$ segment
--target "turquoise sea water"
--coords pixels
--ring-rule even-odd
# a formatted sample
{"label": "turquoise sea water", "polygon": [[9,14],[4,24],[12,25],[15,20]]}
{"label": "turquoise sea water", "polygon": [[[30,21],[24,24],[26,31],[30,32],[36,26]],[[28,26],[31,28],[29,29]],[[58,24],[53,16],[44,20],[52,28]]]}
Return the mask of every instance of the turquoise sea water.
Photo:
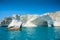
{"label": "turquoise sea water", "polygon": [[23,27],[21,31],[20,30],[14,31],[8,30],[4,27],[0,27],[0,40],[60,40],[60,28],[48,27],[30,27],[32,28]]}

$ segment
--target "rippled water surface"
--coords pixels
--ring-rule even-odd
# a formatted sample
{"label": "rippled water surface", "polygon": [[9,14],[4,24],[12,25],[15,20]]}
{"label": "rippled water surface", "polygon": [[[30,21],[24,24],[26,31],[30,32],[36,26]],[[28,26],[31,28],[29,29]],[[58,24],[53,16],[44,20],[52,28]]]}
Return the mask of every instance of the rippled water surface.
{"label": "rippled water surface", "polygon": [[21,31],[20,30],[14,31],[8,30],[4,27],[0,27],[0,40],[60,40],[60,27],[54,28],[56,27],[31,27],[33,28],[29,27],[31,28],[23,27]]}

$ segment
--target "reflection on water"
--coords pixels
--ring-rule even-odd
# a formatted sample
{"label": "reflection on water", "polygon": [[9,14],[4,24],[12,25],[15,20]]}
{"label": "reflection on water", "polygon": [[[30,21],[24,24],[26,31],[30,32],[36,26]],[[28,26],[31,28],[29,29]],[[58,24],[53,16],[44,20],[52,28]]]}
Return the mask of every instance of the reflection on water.
{"label": "reflection on water", "polygon": [[38,27],[26,28],[24,27],[21,32],[20,30],[15,31],[7,30],[6,28],[2,27],[0,29],[0,39],[3,40],[56,40],[54,39],[58,40],[58,39],[60,36],[60,30],[59,32],[60,29],[57,29],[53,27]]}
{"label": "reflection on water", "polygon": [[50,27],[49,29],[48,27],[48,40],[55,40],[55,34],[54,27]]}
{"label": "reflection on water", "polygon": [[[20,36],[20,31],[18,30],[16,31],[9,31],[9,40],[17,40],[17,37],[18,39],[21,35]],[[19,35],[19,36],[18,37],[18,35]]]}

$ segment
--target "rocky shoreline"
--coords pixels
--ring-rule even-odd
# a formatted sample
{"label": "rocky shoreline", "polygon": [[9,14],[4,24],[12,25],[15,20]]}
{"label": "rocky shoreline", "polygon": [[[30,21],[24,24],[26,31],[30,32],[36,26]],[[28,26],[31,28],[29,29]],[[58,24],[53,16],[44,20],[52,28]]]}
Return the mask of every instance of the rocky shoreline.
{"label": "rocky shoreline", "polygon": [[[56,12],[45,13],[41,15],[35,14],[30,14],[20,15],[14,14],[14,15],[10,17],[11,16],[7,17],[3,18],[4,19],[0,22],[0,26],[8,26],[12,20],[13,18],[17,18],[16,19],[21,21],[23,24],[23,26],[28,26],[29,27],[33,26],[46,25],[51,26],[52,25],[56,26],[60,26],[60,15],[60,11],[56,11]],[[59,23],[57,22],[58,20],[59,22]]]}

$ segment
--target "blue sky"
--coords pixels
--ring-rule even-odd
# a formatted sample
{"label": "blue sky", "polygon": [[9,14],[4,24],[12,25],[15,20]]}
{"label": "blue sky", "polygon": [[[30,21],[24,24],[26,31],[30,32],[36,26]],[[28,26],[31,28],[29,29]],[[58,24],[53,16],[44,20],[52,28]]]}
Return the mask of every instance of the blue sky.
{"label": "blue sky", "polygon": [[13,14],[42,14],[47,12],[51,12],[58,11],[60,10],[60,0],[0,0],[0,19],[1,19],[7,16],[11,16]]}

